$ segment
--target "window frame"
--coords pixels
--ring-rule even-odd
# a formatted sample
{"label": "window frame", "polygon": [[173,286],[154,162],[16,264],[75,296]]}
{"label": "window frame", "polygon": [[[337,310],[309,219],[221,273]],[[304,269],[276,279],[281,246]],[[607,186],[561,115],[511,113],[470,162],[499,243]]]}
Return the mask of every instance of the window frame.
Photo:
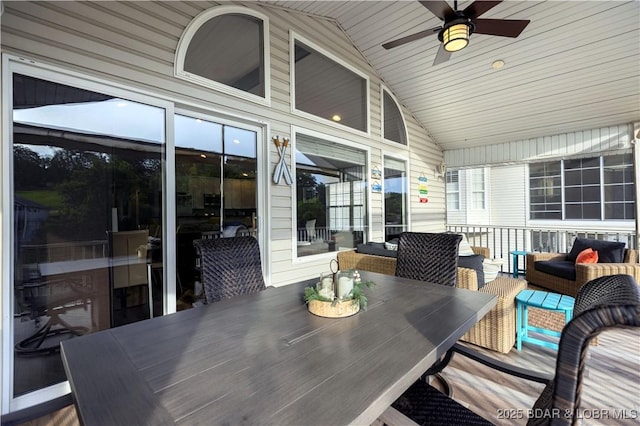
{"label": "window frame", "polygon": [[[270,45],[270,32],[269,17],[255,10],[240,6],[228,5],[211,7],[202,12],[190,21],[183,32],[177,45],[174,62],[174,76],[180,79],[246,100],[267,106],[271,106]],[[184,70],[184,64],[187,51],[194,36],[203,25],[213,18],[227,14],[246,15],[261,20],[263,24],[262,46],[264,71],[265,97],[259,96],[189,72]]]}
{"label": "window frame", "polygon": [[[604,183],[605,158],[615,155],[630,156],[631,163],[632,168],[634,159],[633,153],[627,150],[623,150],[605,154],[599,153],[577,157],[552,159],[547,159],[540,161],[532,162],[527,165],[526,179],[527,203],[527,222],[534,225],[538,224],[548,226],[555,224],[566,226],[573,226],[580,227],[589,224],[598,224],[598,226],[618,226],[627,224],[634,221],[634,218],[628,219],[610,219],[606,217],[606,204],[611,202],[607,202],[604,192],[606,191],[607,184]],[[599,164],[598,169],[600,180],[598,187],[600,195],[599,205],[600,213],[600,219],[582,219],[566,218],[566,205],[565,192],[567,188],[565,172],[566,174],[565,160],[583,160],[586,159],[597,159]],[[538,164],[556,161],[560,163],[560,184],[559,188],[561,196],[561,218],[551,219],[531,218],[531,164]],[[638,185],[635,181],[627,182],[625,180],[624,185],[631,183]],[[576,187],[576,185],[572,185],[569,187]],[[639,188],[635,188],[636,192]]]}
{"label": "window frame", "polygon": [[[488,209],[487,179],[487,172],[486,168],[475,168],[473,169],[469,169],[468,178],[468,189],[470,197],[469,196],[470,203],[469,201],[470,210],[477,211],[487,211]],[[482,190],[476,190],[474,187],[474,181],[475,177],[474,174],[481,174],[483,179],[482,186]],[[474,195],[482,193],[482,207],[476,207],[475,202]]]}
{"label": "window frame", "polygon": [[[371,137],[371,119],[370,90],[371,84],[369,76],[344,60],[303,36],[293,30],[289,30],[289,37],[290,85],[290,110],[292,114],[320,123],[328,125],[335,129],[351,132],[359,135]],[[295,41],[303,43],[332,61],[342,66],[365,80],[366,132],[352,127],[340,124],[333,121],[296,108],[296,96],[295,87],[296,83],[295,64]]]}
{"label": "window frame", "polygon": [[[403,112],[400,104],[395,96],[384,84],[380,84],[380,108],[381,110],[380,121],[381,138],[383,142],[391,144],[395,147],[402,147],[408,149],[410,145],[408,128],[406,119]],[[406,144],[404,144],[385,138],[385,131],[384,124],[385,120],[384,99],[384,95],[385,91],[388,94],[395,104],[398,109],[404,128],[404,132]]]}
{"label": "window frame", "polygon": [[[462,211],[461,200],[460,175],[460,170],[449,170],[445,172],[445,194],[446,198],[445,207],[447,211],[459,212]],[[449,182],[447,182],[447,178],[449,174],[453,175],[454,172],[457,176],[458,189],[455,191],[449,190]],[[449,209],[449,201],[450,197],[456,195],[457,195],[457,202],[458,206],[457,209]]]}
{"label": "window frame", "polygon": [[[365,173],[367,189],[364,193],[367,198],[366,205],[370,206],[372,199],[372,194],[369,176],[371,172],[371,147],[357,143],[338,137],[306,128],[292,125],[291,130],[290,152],[292,156],[291,169],[294,184],[290,186],[291,190],[290,192],[292,200],[297,200],[297,176],[298,168],[295,159],[295,155],[297,148],[297,138],[299,134],[302,134],[322,139],[348,147],[360,150],[365,153]],[[294,264],[302,263],[317,262],[318,260],[334,258],[338,250],[329,252],[309,255],[300,257],[298,254],[297,237],[297,203],[292,203],[291,214],[291,245],[293,254],[292,259]],[[371,241],[372,215],[372,208],[367,208],[366,219],[367,220],[366,229],[363,233],[364,242]]]}
{"label": "window frame", "polygon": [[[3,313],[3,327],[2,340],[3,346],[13,348],[14,343],[13,319],[14,283],[13,253],[2,249],[6,247],[13,247],[14,236],[11,232],[3,233],[2,229],[11,230],[14,219],[14,209],[12,203],[14,193],[13,170],[13,122],[12,111],[13,92],[12,83],[14,74],[20,74],[96,92],[102,93],[164,109],[165,130],[164,155],[163,160],[165,164],[162,207],[164,211],[163,226],[167,229],[175,229],[175,188],[171,179],[166,179],[166,174],[175,173],[173,158],[173,117],[175,102],[162,97],[147,93],[133,87],[112,82],[106,78],[96,77],[64,68],[2,53],[2,80],[3,102],[8,102],[2,110],[2,137],[6,142],[0,148],[0,156],[2,167],[0,182],[4,188],[12,188],[2,193],[2,210],[8,212],[2,219],[0,253],[2,265],[1,280],[12,285],[3,287],[0,311]],[[2,413],[9,413],[53,400],[70,392],[70,386],[67,380],[18,396],[14,395],[14,355],[12,350],[11,356],[2,356],[2,394],[6,396],[1,399]],[[175,258],[175,237],[169,234],[165,238],[166,244],[163,249],[163,283],[171,283],[164,294],[163,315],[176,312],[175,287],[175,280],[171,281],[167,277],[176,275],[175,262],[170,260]]]}
{"label": "window frame", "polygon": [[383,236],[386,240],[386,212],[384,196],[385,198],[385,182],[386,176],[384,172],[385,166],[385,158],[389,158],[396,161],[403,162],[405,165],[405,178],[404,185],[406,190],[405,194],[404,207],[405,211],[404,213],[406,222],[401,225],[407,230],[411,230],[411,199],[410,168],[410,162],[409,158],[388,153],[383,151],[382,154],[382,171],[383,173],[381,181],[382,185],[382,210],[383,232]]}

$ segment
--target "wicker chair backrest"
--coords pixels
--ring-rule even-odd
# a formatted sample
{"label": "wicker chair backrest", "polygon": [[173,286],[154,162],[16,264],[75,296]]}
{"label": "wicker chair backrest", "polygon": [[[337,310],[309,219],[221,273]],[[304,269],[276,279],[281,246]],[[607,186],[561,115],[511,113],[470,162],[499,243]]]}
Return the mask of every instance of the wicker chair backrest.
{"label": "wicker chair backrest", "polygon": [[542,414],[530,418],[528,425],[565,424],[577,424],[581,395],[583,375],[590,340],[606,329],[640,327],[640,300],[638,285],[630,275],[613,275],[598,278],[586,283],[577,293],[573,318],[563,329],[560,341],[556,364],[556,371],[554,379],[543,391],[534,406],[533,412]]}
{"label": "wicker chair backrest", "polygon": [[400,235],[397,252],[396,276],[423,281],[446,286],[455,286],[457,278],[458,249],[462,236],[458,234],[448,233],[425,233],[405,232]]}
{"label": "wicker chair backrest", "polygon": [[211,303],[239,295],[252,293],[263,290],[265,286],[261,265],[260,250],[257,240],[252,236],[195,240],[194,244],[200,256],[201,277],[207,303]]}

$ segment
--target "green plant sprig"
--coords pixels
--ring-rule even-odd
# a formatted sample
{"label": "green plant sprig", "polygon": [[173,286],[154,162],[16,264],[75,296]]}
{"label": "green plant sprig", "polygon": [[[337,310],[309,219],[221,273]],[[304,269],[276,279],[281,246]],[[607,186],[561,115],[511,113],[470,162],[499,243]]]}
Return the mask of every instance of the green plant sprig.
{"label": "green plant sprig", "polygon": [[[354,286],[347,298],[341,300],[345,301],[350,299],[354,305],[360,305],[360,307],[366,311],[368,304],[368,300],[363,290],[363,287],[371,288],[376,284],[372,281],[360,281],[354,282]],[[315,300],[327,302],[332,302],[334,306],[340,300],[335,296],[333,300],[322,296],[318,292],[315,286],[309,286],[305,288],[304,299],[307,304],[312,300]]]}

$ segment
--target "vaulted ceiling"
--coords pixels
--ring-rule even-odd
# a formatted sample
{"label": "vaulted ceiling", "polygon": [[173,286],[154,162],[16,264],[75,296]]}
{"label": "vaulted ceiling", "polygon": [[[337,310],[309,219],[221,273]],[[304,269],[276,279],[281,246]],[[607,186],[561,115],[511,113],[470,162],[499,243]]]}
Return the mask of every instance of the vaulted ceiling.
{"label": "vaulted ceiling", "polygon": [[[517,39],[473,34],[467,48],[452,54],[450,61],[432,66],[440,42],[435,34],[390,50],[380,47],[383,43],[418,32],[440,26],[442,22],[418,1],[264,1],[270,4],[335,20],[395,94],[444,150],[491,144],[640,121],[640,1],[505,1],[480,16],[489,19],[527,19],[532,21]],[[505,61],[504,67],[495,71],[491,65],[496,60]],[[457,9],[464,10],[473,1],[459,1]]]}

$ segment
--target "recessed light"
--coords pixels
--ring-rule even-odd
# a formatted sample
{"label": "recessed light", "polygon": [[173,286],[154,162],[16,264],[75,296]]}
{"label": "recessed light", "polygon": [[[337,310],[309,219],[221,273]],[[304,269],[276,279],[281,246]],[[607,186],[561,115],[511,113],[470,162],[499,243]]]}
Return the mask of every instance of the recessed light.
{"label": "recessed light", "polygon": [[204,159],[205,159],[208,157],[204,154],[200,154],[200,157]]}
{"label": "recessed light", "polygon": [[332,116],[332,120],[336,122],[342,121],[341,120],[341,116],[337,114],[336,114]]}
{"label": "recessed light", "polygon": [[119,102],[115,105],[117,105],[117,107],[126,107],[127,105],[127,103],[125,102]]}
{"label": "recessed light", "polygon": [[236,144],[240,144],[240,140],[238,139],[233,139],[233,142]]}
{"label": "recessed light", "polygon": [[500,60],[495,60],[491,65],[492,68],[496,70],[503,68],[505,64],[505,62],[506,61],[498,59]]}
{"label": "recessed light", "polygon": [[248,177],[248,173],[242,173],[242,176],[247,177]]}

